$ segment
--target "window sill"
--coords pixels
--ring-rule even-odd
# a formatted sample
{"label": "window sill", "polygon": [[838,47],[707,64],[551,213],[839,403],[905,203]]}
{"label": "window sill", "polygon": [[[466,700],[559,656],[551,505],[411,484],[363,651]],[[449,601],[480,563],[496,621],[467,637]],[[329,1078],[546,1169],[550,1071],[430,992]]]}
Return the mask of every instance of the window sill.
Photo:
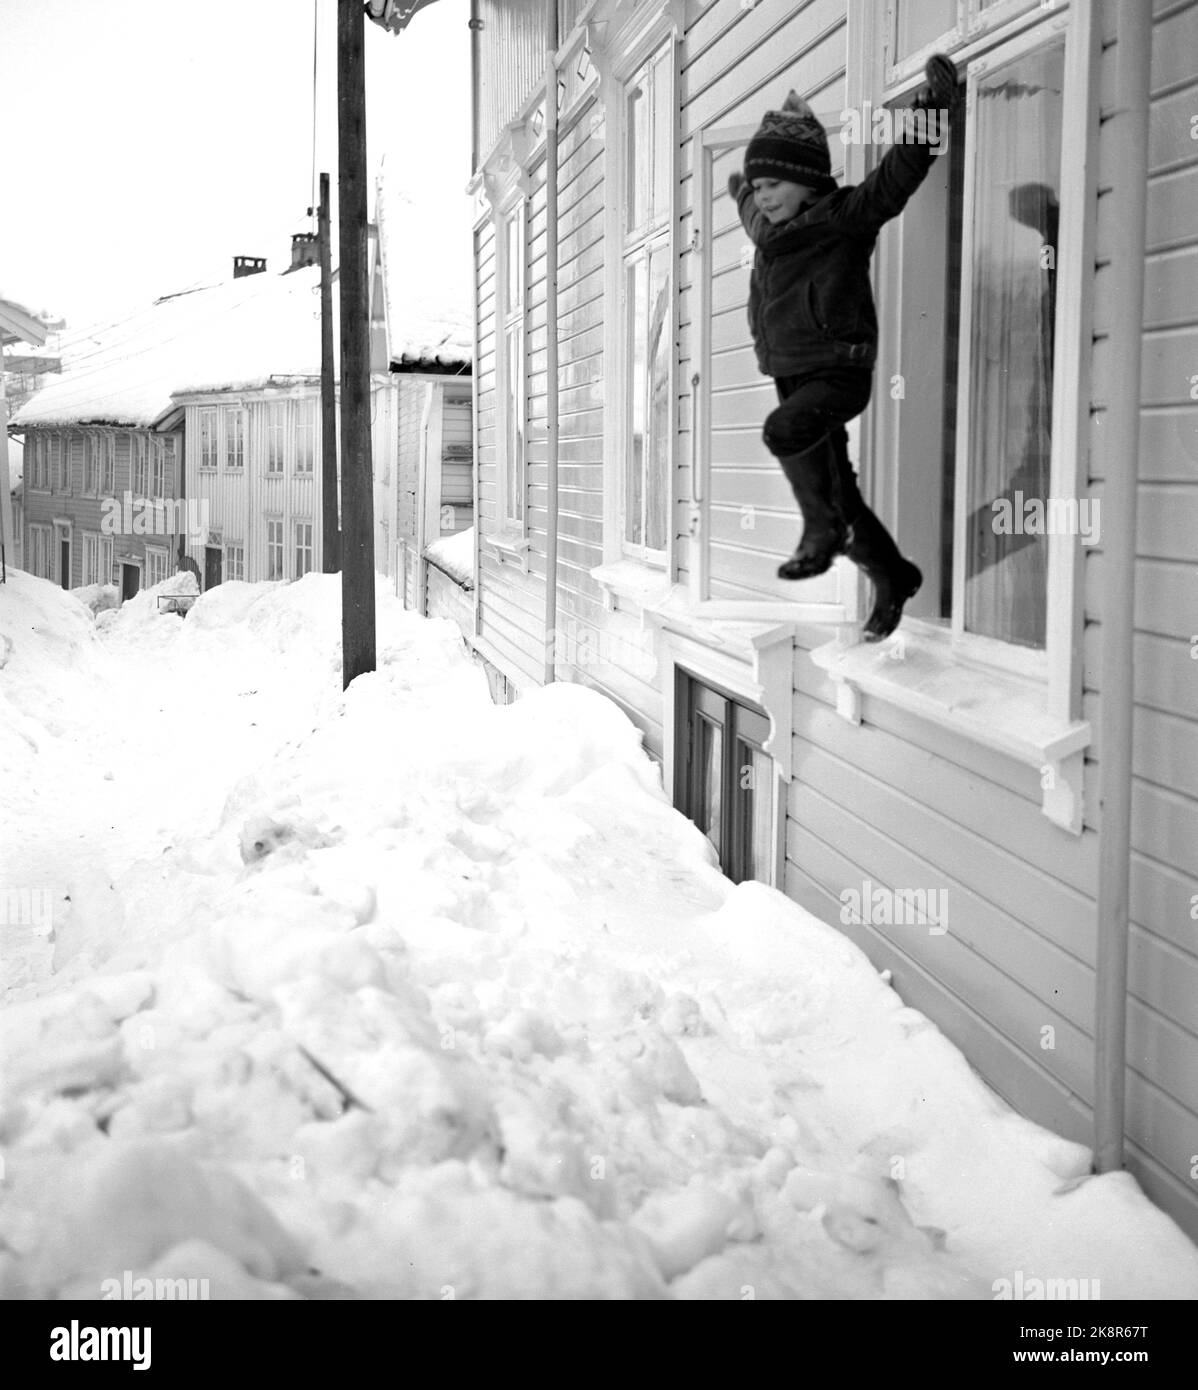
{"label": "window sill", "polygon": [[530,547],[529,539],[516,530],[504,530],[499,532],[481,535],[480,542],[502,564],[516,565],[522,573],[528,573],[528,554]]}
{"label": "window sill", "polygon": [[653,607],[667,598],[674,587],[667,570],[655,568],[636,560],[622,560],[590,569],[590,576],[603,588],[605,608],[613,610],[623,606],[619,600],[642,609]]}
{"label": "window sill", "polygon": [[1063,720],[1048,712],[1045,684],[1006,671],[968,664],[954,654],[949,643],[939,636],[903,629],[897,638],[877,645],[844,645],[837,640],[811,651],[812,661],[830,676],[836,687],[837,711],[852,723],[861,723],[861,697],[867,694],[1039,770],[1042,790],[1042,810],[1049,820],[1074,834],[1081,834],[1084,749],[1092,742],[1088,722]]}

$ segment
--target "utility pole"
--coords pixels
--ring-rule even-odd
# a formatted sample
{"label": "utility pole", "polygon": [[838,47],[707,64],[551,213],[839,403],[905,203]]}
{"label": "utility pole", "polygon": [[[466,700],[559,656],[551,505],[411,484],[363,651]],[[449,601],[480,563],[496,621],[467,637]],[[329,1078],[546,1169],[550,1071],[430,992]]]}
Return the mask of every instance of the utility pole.
{"label": "utility pole", "polygon": [[321,172],[319,185],[318,232],[320,259],[321,317],[322,529],[322,568],[324,573],[337,573],[341,567],[337,466],[335,378],[330,230],[330,180],[328,172]]}
{"label": "utility pole", "polygon": [[376,669],[375,609],[367,251],[367,200],[365,98],[365,15],[361,0],[338,0],[338,119],[341,377],[342,513],[342,645],[343,689],[358,676]]}

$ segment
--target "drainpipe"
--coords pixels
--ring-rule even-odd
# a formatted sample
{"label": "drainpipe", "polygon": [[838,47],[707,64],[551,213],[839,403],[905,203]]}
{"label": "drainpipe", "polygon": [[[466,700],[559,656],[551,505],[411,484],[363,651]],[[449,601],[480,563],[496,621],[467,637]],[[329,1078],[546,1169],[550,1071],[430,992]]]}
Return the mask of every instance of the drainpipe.
{"label": "drainpipe", "polygon": [[1134,700],[1133,651],[1137,496],[1141,394],[1141,370],[1152,16],[1149,7],[1138,5],[1117,5],[1116,104],[1112,125],[1117,200],[1122,204],[1114,221],[1111,261],[1115,272],[1111,309],[1110,360],[1118,366],[1107,414],[1105,458],[1100,706],[1098,728],[1100,816],[1096,959],[1094,1165],[1099,1173],[1123,1167],[1132,754]]}
{"label": "drainpipe", "polygon": [[546,118],[546,309],[547,334],[546,363],[547,374],[546,425],[548,478],[547,497],[545,656],[544,680],[547,685],[555,680],[559,496],[558,487],[559,413],[557,281],[558,273],[557,207],[558,203],[558,128],[556,51],[558,44],[557,0],[546,0],[547,19]]}
{"label": "drainpipe", "polygon": [[482,22],[479,16],[479,0],[471,0],[469,24],[470,34],[471,88],[471,177],[477,172],[478,165],[479,123],[479,32],[482,27]]}
{"label": "drainpipe", "polygon": [[[482,628],[481,529],[478,409],[479,355],[479,313],[477,249],[472,246],[472,410],[471,414],[473,515],[474,521],[472,631],[474,636],[480,636]],[[471,0],[470,9],[471,98],[471,179],[477,175],[479,155],[479,117],[480,31],[483,25],[479,15],[479,0]]]}

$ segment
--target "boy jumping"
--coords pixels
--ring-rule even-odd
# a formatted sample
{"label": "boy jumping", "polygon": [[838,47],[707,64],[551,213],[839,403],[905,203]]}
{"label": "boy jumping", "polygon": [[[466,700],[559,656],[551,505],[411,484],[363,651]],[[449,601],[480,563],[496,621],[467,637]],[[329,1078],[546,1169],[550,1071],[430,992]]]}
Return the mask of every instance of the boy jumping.
{"label": "boy jumping", "polygon": [[[780,111],[767,111],[746,152],[744,173],[732,173],[728,186],[756,252],[750,285],[749,320],[760,371],[775,378],[780,405],[767,417],[762,437],[789,481],[804,521],[800,544],[777,571],[782,578],[799,580],[823,574],[842,552],[866,573],[874,587],[874,606],[863,628],[864,641],[878,641],[895,631],[906,601],[921,587],[922,571],[902,556],[890,534],[862,498],[848,453],[845,423],[863,411],[870,397],[877,342],[877,325],[868,267],[880,225],[898,214],[929,171],[938,148],[931,139],[894,145],[860,185],[841,188],[833,179],[826,131],[807,103],[792,90]],[[957,98],[957,70],[949,58],[935,54],[926,65],[927,85],[916,94],[916,110],[947,113]]]}

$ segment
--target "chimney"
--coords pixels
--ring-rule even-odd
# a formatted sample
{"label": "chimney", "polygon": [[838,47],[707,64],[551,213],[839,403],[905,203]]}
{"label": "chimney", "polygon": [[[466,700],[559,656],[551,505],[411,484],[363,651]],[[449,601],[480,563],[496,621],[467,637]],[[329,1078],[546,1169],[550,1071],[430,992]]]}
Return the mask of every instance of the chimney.
{"label": "chimney", "polygon": [[314,232],[302,232],[292,235],[291,263],[289,270],[293,271],[308,266],[319,264],[319,235]]}
{"label": "chimney", "polygon": [[265,272],[266,268],[266,257],[234,256],[234,279]]}

